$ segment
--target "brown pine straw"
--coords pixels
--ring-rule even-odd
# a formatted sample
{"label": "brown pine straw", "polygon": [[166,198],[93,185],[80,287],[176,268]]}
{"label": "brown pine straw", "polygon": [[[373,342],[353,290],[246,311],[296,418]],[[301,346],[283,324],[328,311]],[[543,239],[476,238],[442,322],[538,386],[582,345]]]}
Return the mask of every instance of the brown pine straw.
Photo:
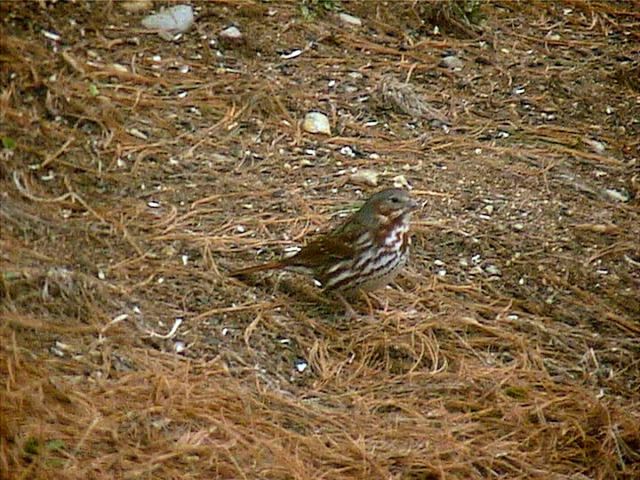
{"label": "brown pine straw", "polygon": [[[141,13],[127,13],[120,2],[0,2],[0,138],[11,147],[0,151],[0,259],[0,479],[479,479],[628,480],[640,477],[640,270],[638,48],[640,18],[627,1],[481,2],[479,24],[459,13],[475,2],[257,2],[190,2],[198,8],[196,24],[178,42],[166,42],[140,28]],[[354,303],[362,319],[346,321],[340,305],[320,293],[310,280],[288,274],[257,275],[242,281],[228,277],[229,269],[272,258],[340,220],[376,189],[400,181],[403,175],[424,207],[414,222],[413,258],[398,283]],[[301,126],[308,111],[323,111],[331,120],[332,136],[310,135]],[[364,168],[378,172],[380,187],[354,185],[350,174]],[[336,7],[363,20],[363,27],[348,27],[324,7]],[[244,42],[224,43],[217,33],[233,23],[245,34]],[[464,68],[452,71],[440,65],[442,55],[457,55]],[[410,106],[388,105],[395,90]],[[290,61],[280,56],[298,47],[304,53]],[[61,41],[47,40],[43,31],[59,34]],[[313,16],[302,16],[303,3]]]}

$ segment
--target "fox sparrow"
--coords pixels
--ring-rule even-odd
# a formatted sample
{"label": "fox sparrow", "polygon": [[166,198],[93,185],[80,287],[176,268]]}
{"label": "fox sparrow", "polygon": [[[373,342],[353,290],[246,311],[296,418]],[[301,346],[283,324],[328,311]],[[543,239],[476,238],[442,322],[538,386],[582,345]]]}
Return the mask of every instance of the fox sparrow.
{"label": "fox sparrow", "polygon": [[409,233],[411,213],[419,207],[406,191],[390,187],[371,196],[360,209],[349,217],[335,229],[311,241],[294,255],[283,259],[234,271],[230,275],[237,276],[265,270],[278,269],[297,271],[310,274],[320,283],[324,290],[341,292],[359,289],[367,291],[381,287],[391,282],[406,262],[410,242]]}

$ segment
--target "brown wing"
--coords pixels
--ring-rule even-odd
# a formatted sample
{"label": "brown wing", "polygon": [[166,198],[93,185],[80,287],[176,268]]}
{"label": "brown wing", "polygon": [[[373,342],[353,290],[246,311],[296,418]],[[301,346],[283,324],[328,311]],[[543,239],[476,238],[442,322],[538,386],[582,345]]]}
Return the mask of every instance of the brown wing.
{"label": "brown wing", "polygon": [[342,239],[329,236],[325,236],[314,241],[305,246],[295,255],[291,257],[283,259],[282,263],[289,266],[297,266],[311,268],[316,268],[352,256],[354,252],[352,245],[345,243]]}
{"label": "brown wing", "polygon": [[350,258],[355,256],[354,243],[364,230],[364,226],[359,222],[358,216],[351,216],[331,232],[314,240],[301,249],[297,254],[290,258],[283,259],[282,263],[291,266],[298,266],[310,268],[316,268],[324,266],[340,260]]}

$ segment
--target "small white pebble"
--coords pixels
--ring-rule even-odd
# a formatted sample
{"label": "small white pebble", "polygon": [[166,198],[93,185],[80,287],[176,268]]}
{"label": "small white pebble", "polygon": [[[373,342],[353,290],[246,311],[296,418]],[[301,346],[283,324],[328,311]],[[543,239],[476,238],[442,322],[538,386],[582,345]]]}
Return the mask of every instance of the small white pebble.
{"label": "small white pebble", "polygon": [[295,58],[299,56],[303,53],[303,51],[299,49],[296,49],[287,54],[281,54],[281,58],[286,59],[291,59]]}
{"label": "small white pebble", "polygon": [[62,358],[66,354],[54,346],[53,345],[50,349],[51,353],[57,356]]}
{"label": "small white pebble", "polygon": [[42,30],[42,33],[45,37],[46,38],[53,41],[59,41],[61,40],[61,36],[55,33],[44,30]]}
{"label": "small white pebble", "polygon": [[501,272],[500,271],[498,267],[494,265],[488,265],[485,269],[486,272],[491,275],[500,275]]}
{"label": "small white pebble", "polygon": [[71,346],[67,344],[57,340],[55,342],[55,347],[56,347],[61,350],[65,351],[69,351],[71,350]]}
{"label": "small white pebble", "polygon": [[186,350],[186,346],[184,342],[182,341],[176,341],[174,344],[174,346],[175,352],[179,354],[184,352]]}
{"label": "small white pebble", "polygon": [[298,359],[294,363],[294,365],[296,369],[299,373],[303,373],[307,368],[308,367],[308,363],[306,361]]}
{"label": "small white pebble", "polygon": [[352,148],[348,146],[347,146],[340,148],[340,153],[343,155],[348,156],[352,158],[355,157],[355,154]]}

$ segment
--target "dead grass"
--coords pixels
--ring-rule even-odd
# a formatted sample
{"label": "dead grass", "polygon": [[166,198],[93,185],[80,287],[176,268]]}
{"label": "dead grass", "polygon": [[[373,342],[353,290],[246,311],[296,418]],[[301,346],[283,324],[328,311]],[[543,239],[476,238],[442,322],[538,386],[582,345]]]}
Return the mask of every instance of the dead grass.
{"label": "dead grass", "polygon": [[[10,1],[1,3],[0,137],[16,146],[1,150],[2,226],[0,454],[1,478],[466,479],[631,479],[640,477],[640,263],[639,166],[638,15],[627,2],[501,2],[480,4],[474,24],[451,9],[466,2],[445,2],[440,10],[420,1],[389,5],[344,1],[338,5],[364,20],[363,28],[344,27],[330,13],[304,21],[297,2],[231,1],[200,3],[195,27],[175,44],[139,30],[139,15],[127,15],[117,2],[40,2],[27,9]],[[259,275],[248,285],[226,276],[230,268],[274,256],[334,221],[369,191],[348,182],[354,168],[377,169],[385,186],[403,174],[426,207],[415,223],[414,260],[396,286],[377,293],[373,315],[351,323],[309,283],[293,276]],[[332,119],[332,138],[304,134],[300,119],[310,110],[324,111]],[[422,108],[385,108],[375,91],[395,78],[395,90]],[[245,43],[221,46],[208,42],[232,22],[248,37]],[[443,54],[456,54],[465,64],[459,72],[439,66]],[[280,53],[303,48],[301,57],[286,61]],[[60,34],[61,41],[47,40],[42,31]]]}

